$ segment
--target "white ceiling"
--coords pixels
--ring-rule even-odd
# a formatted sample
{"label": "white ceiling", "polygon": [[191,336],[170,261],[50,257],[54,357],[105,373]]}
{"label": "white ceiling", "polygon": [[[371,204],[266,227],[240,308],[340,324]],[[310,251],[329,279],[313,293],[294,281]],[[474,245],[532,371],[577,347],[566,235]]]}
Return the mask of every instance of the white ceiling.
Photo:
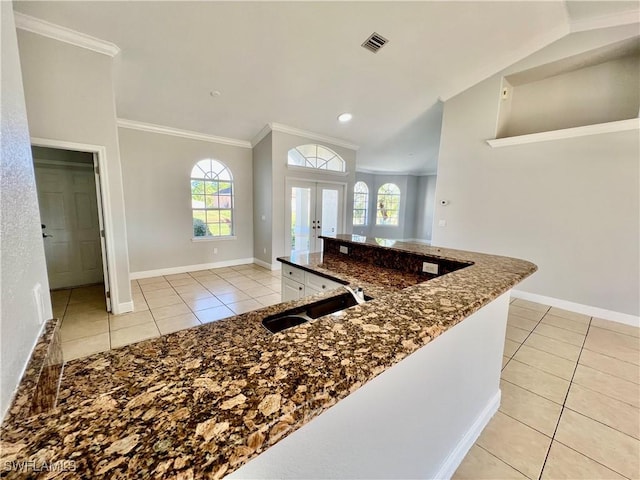
{"label": "white ceiling", "polygon": [[[638,6],[638,2],[571,2],[555,1],[471,2],[131,2],[14,2],[16,10],[116,44],[122,49],[115,62],[117,113],[122,118],[249,141],[270,121],[342,139],[361,146],[357,154],[359,170],[422,173],[435,173],[442,111],[441,97],[446,99],[569,32],[569,13],[584,22],[594,15],[610,15]],[[376,55],[364,49],[360,45],[374,30],[390,40]],[[338,124],[336,116],[347,111],[355,116],[349,124]],[[219,97],[211,97],[210,91],[222,92]]]}

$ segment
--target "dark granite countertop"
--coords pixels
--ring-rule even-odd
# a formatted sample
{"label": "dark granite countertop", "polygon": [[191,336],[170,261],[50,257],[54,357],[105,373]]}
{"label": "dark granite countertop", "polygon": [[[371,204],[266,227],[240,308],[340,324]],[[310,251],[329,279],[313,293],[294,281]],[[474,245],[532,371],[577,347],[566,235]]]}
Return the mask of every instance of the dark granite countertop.
{"label": "dark granite countertop", "polygon": [[[75,470],[39,474],[44,478],[215,478],[228,474],[453,326],[534,272],[536,266],[523,260],[398,242],[389,251],[417,253],[471,264],[456,271],[422,283],[414,283],[421,278],[389,272],[318,254],[282,259],[288,263],[363,287],[375,300],[274,335],[267,332],[260,323],[263,317],[342,292],[335,291],[273,306],[66,363],[56,408],[21,419],[9,416],[2,427],[1,476],[20,478],[30,475],[15,470],[5,471],[8,462],[74,462]],[[341,240],[366,244],[373,241],[344,235]]]}

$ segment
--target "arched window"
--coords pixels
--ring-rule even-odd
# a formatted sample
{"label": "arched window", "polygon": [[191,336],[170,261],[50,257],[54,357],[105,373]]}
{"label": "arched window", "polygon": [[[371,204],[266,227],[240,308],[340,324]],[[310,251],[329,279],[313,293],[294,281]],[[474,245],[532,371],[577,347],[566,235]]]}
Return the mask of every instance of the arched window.
{"label": "arched window", "polygon": [[219,161],[211,159],[207,159],[198,162],[191,171],[191,199],[193,223],[193,237],[222,237],[233,236],[234,231],[233,226],[233,176],[227,167]]}
{"label": "arched window", "polygon": [[377,211],[376,224],[381,225],[392,225],[397,226],[399,221],[399,210],[401,194],[399,187],[392,183],[387,183],[379,187],[377,199]]}
{"label": "arched window", "polygon": [[328,148],[321,145],[314,144],[300,145],[288,151],[288,165],[324,170],[342,172],[346,171],[345,162],[339,155]]}
{"label": "arched window", "polygon": [[354,187],[354,196],[353,219],[353,225],[367,225],[368,221],[368,212],[369,190],[367,184],[359,180]]}

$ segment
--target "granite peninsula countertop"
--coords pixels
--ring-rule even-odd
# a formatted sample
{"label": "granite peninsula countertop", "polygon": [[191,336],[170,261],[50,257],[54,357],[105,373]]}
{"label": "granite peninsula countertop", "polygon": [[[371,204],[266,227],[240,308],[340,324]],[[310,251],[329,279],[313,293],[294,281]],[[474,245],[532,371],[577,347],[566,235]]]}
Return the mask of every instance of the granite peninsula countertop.
{"label": "granite peninsula countertop", "polygon": [[[6,469],[10,462],[73,462],[75,470],[39,473],[40,478],[221,478],[314,418],[358,388],[426,344],[537,270],[532,263],[512,258],[397,242],[388,251],[410,252],[463,262],[471,265],[420,284],[402,273],[393,278],[392,273],[321,254],[283,258],[287,263],[363,287],[375,300],[274,335],[267,332],[260,323],[265,316],[341,293],[339,290],[280,304],[66,363],[55,409],[19,420],[9,415],[0,432],[2,444],[0,476],[10,478],[31,478],[35,474]],[[373,245],[373,240],[341,235],[339,240]]]}

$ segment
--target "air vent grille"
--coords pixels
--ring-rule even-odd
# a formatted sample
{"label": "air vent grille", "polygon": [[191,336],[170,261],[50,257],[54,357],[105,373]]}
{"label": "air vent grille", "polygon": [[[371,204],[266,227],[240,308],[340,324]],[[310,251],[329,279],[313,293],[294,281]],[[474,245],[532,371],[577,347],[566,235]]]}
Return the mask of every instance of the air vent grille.
{"label": "air vent grille", "polygon": [[361,46],[374,53],[376,53],[389,41],[383,37],[378,33],[374,32],[374,33],[370,35],[368,39]]}

